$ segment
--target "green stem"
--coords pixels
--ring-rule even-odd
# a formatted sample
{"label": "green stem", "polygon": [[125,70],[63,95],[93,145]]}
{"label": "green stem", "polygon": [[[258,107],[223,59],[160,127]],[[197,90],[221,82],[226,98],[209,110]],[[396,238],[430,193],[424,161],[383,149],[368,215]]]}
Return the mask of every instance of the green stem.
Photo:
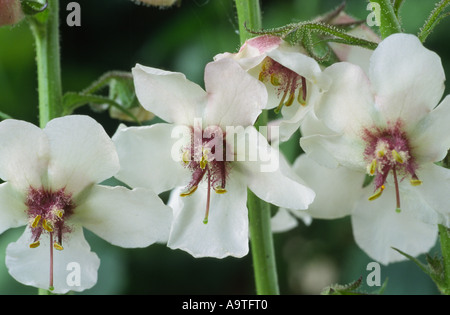
{"label": "green stem", "polygon": [[247,39],[255,36],[247,31],[248,30],[257,31],[261,29],[262,25],[261,16],[261,12],[259,2],[259,0],[235,0],[235,3],[238,16],[240,40],[242,45]]}
{"label": "green stem", "polygon": [[444,295],[445,294],[450,295],[450,229],[442,225],[438,225],[439,230],[440,240],[442,256],[443,256],[444,270],[444,279],[443,283],[445,287],[443,290]]}
{"label": "green stem", "polygon": [[399,21],[393,6],[390,0],[370,0],[371,4],[372,3],[378,4],[380,9],[380,33],[383,39],[394,33],[401,33],[402,29]]}
{"label": "green stem", "polygon": [[[62,90],[60,65],[59,22],[59,0],[47,0],[48,4],[47,8],[41,12],[29,18],[30,26],[35,41],[36,51],[36,58],[38,78],[39,112],[39,124],[42,129],[52,119],[61,116],[63,111],[62,102]],[[51,294],[49,290],[39,289],[38,295],[47,295]]]}
{"label": "green stem", "polygon": [[60,65],[59,22],[59,0],[48,0],[48,7],[44,12],[40,13],[35,16],[30,18],[30,25],[35,40],[36,50],[36,57],[38,77],[39,109],[39,123],[42,128],[52,119],[62,115],[62,90]]}
{"label": "green stem", "polygon": [[[250,241],[255,279],[256,290],[257,294],[264,295],[270,295],[279,294],[278,279],[276,268],[273,240],[271,225],[271,213],[270,205],[260,199],[252,192],[248,190],[248,204],[250,228]],[[254,35],[246,30],[257,30],[261,29],[261,12],[258,0],[235,0],[239,24],[240,38],[241,44]],[[263,111],[254,127],[267,125],[268,119],[267,113]]]}

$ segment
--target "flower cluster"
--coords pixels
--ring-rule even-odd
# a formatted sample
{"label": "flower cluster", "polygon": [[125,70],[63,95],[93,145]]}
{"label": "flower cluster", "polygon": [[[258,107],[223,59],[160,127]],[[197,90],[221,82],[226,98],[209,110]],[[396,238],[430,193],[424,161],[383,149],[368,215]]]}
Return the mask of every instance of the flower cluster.
{"label": "flower cluster", "polygon": [[[9,119],[0,122],[0,176],[5,182],[0,185],[0,233],[12,227],[25,226],[24,234],[7,248],[6,264],[11,275],[20,282],[59,293],[84,290],[95,285],[100,261],[82,236],[84,227],[113,244],[124,247],[145,247],[157,242],[165,243],[170,248],[183,250],[195,257],[244,257],[249,251],[248,191],[279,208],[277,229],[286,230],[292,226],[291,214],[308,222],[311,218],[326,219],[351,216],[355,241],[372,258],[385,264],[404,259],[392,246],[414,256],[428,251],[436,241],[438,223],[450,227],[450,171],[439,164],[445,158],[450,147],[450,98],[446,98],[438,105],[443,95],[445,77],[439,56],[424,47],[416,36],[397,33],[384,39],[372,53],[365,51],[367,59],[352,63],[351,51],[335,47],[342,61],[324,68],[299,45],[293,45],[276,36],[262,35],[248,40],[237,53],[221,53],[205,66],[204,88],[190,81],[181,73],[167,71],[137,64],[132,70],[136,96],[143,108],[164,121],[143,126],[120,126],[111,139],[97,122],[87,116],[70,115],[52,120],[42,129],[26,122]],[[299,145],[304,151],[291,166],[283,157],[278,144],[289,139],[298,130],[302,131]],[[66,265],[74,260],[83,266],[83,279],[76,287],[67,285],[64,274]],[[279,119],[258,129],[254,125],[262,113],[270,110],[279,115]],[[106,186],[101,183],[112,176],[132,188]],[[167,206],[157,195],[170,191]]]}

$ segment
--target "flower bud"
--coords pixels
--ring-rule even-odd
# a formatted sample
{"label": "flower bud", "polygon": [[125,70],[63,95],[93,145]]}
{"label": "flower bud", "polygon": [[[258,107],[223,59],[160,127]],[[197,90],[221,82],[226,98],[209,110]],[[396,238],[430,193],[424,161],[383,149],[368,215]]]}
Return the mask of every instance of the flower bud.
{"label": "flower bud", "polygon": [[17,23],[21,21],[24,17],[23,10],[22,12],[21,4],[19,0],[0,0],[0,26],[8,25],[12,25]]}

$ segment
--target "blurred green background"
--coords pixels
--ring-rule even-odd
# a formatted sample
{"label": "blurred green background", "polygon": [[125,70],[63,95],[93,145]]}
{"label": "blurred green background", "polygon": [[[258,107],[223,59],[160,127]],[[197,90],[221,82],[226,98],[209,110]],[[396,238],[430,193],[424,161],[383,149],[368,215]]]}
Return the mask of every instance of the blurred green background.
{"label": "blurred green background", "polygon": [[[180,6],[162,10],[151,7],[139,6],[129,0],[78,0],[81,7],[81,27],[68,27],[65,21],[67,15],[66,6],[71,1],[61,0],[61,54],[63,91],[80,91],[107,71],[114,70],[129,71],[136,63],[185,73],[189,79],[202,85],[204,66],[218,53],[226,51],[235,52],[239,47],[238,24],[232,0],[183,0]],[[86,230],[86,237],[101,260],[98,284],[82,294],[255,294],[251,254],[241,259],[195,259],[185,252],[170,249],[162,245],[154,245],[144,249],[124,249],[113,246]],[[378,287],[368,287],[365,280],[369,273],[365,268],[372,260],[354,244],[349,218],[329,221],[316,219],[308,228],[302,223],[292,231],[274,236],[281,294],[318,294],[325,287],[333,283],[348,283],[363,277],[363,291],[374,292]],[[0,28],[0,110],[15,118],[37,123],[38,107],[36,73],[33,41],[28,25],[22,22],[19,26]],[[341,0],[262,0],[263,27],[269,28],[310,19],[329,11],[341,4]],[[412,262],[402,262],[381,267],[381,280],[389,279],[385,294],[438,294],[435,285]],[[37,290],[17,283],[7,272],[4,261],[5,249],[8,243],[17,239],[24,229],[20,228],[7,231],[0,236],[0,294],[35,294]],[[405,32],[417,33],[437,1],[406,0],[401,12]],[[424,45],[441,55],[446,73],[450,73],[450,22],[446,20],[440,24]],[[103,124],[108,133],[112,135],[120,122],[109,117],[107,113],[94,113],[87,106],[75,112],[90,115]],[[348,0],[346,12],[359,19],[366,19],[368,12],[366,0]],[[291,162],[299,152],[297,139],[293,139],[282,147]],[[430,254],[439,254],[438,244]]]}

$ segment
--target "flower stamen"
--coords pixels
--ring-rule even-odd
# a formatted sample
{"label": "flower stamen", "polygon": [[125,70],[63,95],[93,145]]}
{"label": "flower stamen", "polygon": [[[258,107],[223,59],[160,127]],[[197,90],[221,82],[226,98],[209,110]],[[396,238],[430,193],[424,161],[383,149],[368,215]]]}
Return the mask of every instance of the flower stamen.
{"label": "flower stamen", "polygon": [[374,194],[369,197],[368,200],[371,201],[372,201],[380,197],[383,192],[385,188],[385,186],[383,185],[377,189]]}
{"label": "flower stamen", "polygon": [[38,241],[36,241],[30,244],[29,245],[30,248],[35,248],[39,247],[40,243],[39,239]]}
{"label": "flower stamen", "polygon": [[400,197],[398,181],[397,176],[396,168],[394,165],[393,170],[393,174],[395,187],[396,197],[396,212],[399,213],[401,212],[400,201]]}
{"label": "flower stamen", "polygon": [[34,219],[31,225],[32,228],[36,228],[39,223],[41,219],[41,215],[37,215]]}

